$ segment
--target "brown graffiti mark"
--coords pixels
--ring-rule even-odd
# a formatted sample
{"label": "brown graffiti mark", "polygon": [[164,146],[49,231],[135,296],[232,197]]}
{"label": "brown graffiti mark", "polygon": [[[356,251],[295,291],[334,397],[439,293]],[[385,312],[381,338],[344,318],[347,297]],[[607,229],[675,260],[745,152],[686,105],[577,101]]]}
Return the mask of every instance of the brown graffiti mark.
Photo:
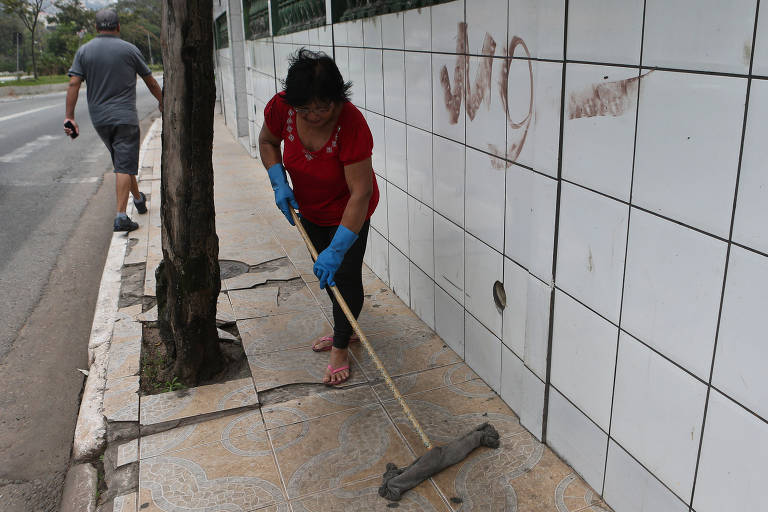
{"label": "brown graffiti mark", "polygon": [[445,65],[441,68],[440,75],[440,81],[443,89],[445,106],[449,116],[449,120],[450,124],[456,124],[461,110],[461,105],[464,94],[464,78],[466,74],[467,59],[466,55],[468,42],[467,39],[467,24],[463,22],[458,23],[456,52],[457,54],[456,65],[454,71],[454,83],[452,91],[447,68]]}
{"label": "brown graffiti mark", "polygon": [[[502,103],[508,123],[508,144],[507,159],[511,161],[516,161],[525,143],[534,111],[534,82],[531,55],[529,50],[524,40],[515,35],[510,42],[506,57],[502,66],[499,87]],[[526,54],[529,71],[529,87],[530,91],[529,102],[529,109],[527,114],[521,121],[517,122],[513,121],[509,112],[509,100],[508,96],[510,63],[518,47],[521,47]]]}
{"label": "brown graffiti mark", "polygon": [[452,88],[448,70],[446,66],[442,67],[440,73],[440,82],[443,89],[445,106],[449,116],[449,123],[457,124],[461,109],[462,100],[466,103],[467,113],[472,121],[475,118],[477,111],[485,99],[486,108],[490,109],[490,95],[493,58],[496,48],[496,42],[490,34],[486,33],[481,52],[483,56],[473,84],[472,86],[469,74],[468,38],[467,23],[459,22],[457,31],[456,62],[454,69],[454,82]]}
{"label": "brown graffiti mark", "polygon": [[475,116],[480,105],[485,98],[486,108],[490,110],[490,86],[491,82],[493,57],[496,49],[496,43],[490,34],[486,33],[481,54],[487,57],[482,57],[480,64],[475,80],[474,91],[470,85],[469,70],[469,64],[465,65],[466,74],[465,78],[466,90],[466,109],[470,120],[474,120]]}
{"label": "brown graffiti mark", "polygon": [[[534,111],[534,82],[531,55],[526,43],[520,37],[514,36],[510,42],[509,47],[504,49],[505,55],[500,73],[499,92],[509,128],[507,158],[513,162],[517,159],[525,143]],[[456,62],[453,73],[454,82],[452,87],[447,66],[442,66],[440,73],[440,82],[443,90],[445,107],[451,124],[457,124],[461,110],[462,100],[466,105],[467,114],[472,122],[481,104],[485,102],[486,108],[490,109],[493,58],[496,50],[496,42],[490,34],[486,33],[483,44],[481,61],[473,85],[469,78],[468,36],[468,25],[464,22],[460,22],[457,29]],[[509,82],[510,62],[519,46],[525,54],[529,69],[529,110],[525,117],[518,121],[512,120],[509,110]],[[492,163],[494,168],[510,167],[510,162],[503,163],[493,156]],[[502,152],[496,146],[488,144],[489,151],[500,156]]]}
{"label": "brown graffiti mark", "polygon": [[637,77],[616,81],[592,84],[578,91],[570,92],[568,103],[568,120],[601,116],[621,116],[634,105],[639,87],[640,80],[653,71],[648,72]]}

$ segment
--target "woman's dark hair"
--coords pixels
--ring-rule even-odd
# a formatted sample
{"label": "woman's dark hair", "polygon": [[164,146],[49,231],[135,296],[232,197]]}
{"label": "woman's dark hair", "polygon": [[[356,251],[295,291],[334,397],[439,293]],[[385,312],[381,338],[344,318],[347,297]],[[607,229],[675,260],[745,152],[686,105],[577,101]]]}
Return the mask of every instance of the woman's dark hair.
{"label": "woman's dark hair", "polygon": [[349,92],[352,82],[345,82],[334,60],[322,52],[314,52],[301,47],[290,59],[290,65],[286,79],[282,82],[285,92],[285,100],[290,106],[298,107],[306,105],[315,100],[325,102],[343,102],[349,100]]}

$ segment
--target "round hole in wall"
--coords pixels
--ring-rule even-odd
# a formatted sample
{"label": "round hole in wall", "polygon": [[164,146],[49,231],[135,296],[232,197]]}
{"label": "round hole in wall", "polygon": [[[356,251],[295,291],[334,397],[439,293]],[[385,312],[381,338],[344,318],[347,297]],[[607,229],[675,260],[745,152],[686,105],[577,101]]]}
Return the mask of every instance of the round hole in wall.
{"label": "round hole in wall", "polygon": [[496,305],[499,309],[504,309],[506,306],[506,293],[503,285],[500,281],[496,281],[493,286],[493,295],[494,301]]}

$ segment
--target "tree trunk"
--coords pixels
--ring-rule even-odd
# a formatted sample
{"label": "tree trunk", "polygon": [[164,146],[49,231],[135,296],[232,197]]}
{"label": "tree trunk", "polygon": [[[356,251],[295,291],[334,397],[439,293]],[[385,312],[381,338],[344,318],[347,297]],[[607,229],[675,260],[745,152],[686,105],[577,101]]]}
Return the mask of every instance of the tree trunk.
{"label": "tree trunk", "polygon": [[36,50],[35,46],[36,34],[36,23],[32,26],[31,33],[31,41],[32,53],[33,71],[34,79],[37,80],[38,78],[38,72],[36,58]]}
{"label": "tree trunk", "polygon": [[218,238],[215,231],[212,152],[215,93],[213,54],[212,0],[163,0],[162,52],[165,63],[162,144],[161,208],[163,261],[156,273],[160,329],[169,353],[174,359],[174,375],[187,385],[192,385],[219,372],[223,366],[223,358],[219,348],[216,324],[216,305],[221,286],[218,262]]}

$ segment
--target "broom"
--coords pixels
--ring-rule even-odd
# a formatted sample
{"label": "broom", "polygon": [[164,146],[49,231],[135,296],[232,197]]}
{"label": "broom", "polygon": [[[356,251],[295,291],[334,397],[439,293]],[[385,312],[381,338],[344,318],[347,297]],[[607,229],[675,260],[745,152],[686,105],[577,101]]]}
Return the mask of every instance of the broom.
{"label": "broom", "polygon": [[[499,435],[495,428],[488,423],[483,423],[475,429],[443,446],[434,447],[403,397],[367,339],[337,287],[329,285],[339,305],[391,391],[399,403],[406,416],[418,434],[428,451],[405,468],[399,468],[391,462],[387,464],[382,483],[378,495],[393,501],[399,501],[403,493],[446,468],[461,461],[480,445],[498,449],[499,443]],[[314,260],[319,256],[295,211],[291,208],[292,217]]]}

